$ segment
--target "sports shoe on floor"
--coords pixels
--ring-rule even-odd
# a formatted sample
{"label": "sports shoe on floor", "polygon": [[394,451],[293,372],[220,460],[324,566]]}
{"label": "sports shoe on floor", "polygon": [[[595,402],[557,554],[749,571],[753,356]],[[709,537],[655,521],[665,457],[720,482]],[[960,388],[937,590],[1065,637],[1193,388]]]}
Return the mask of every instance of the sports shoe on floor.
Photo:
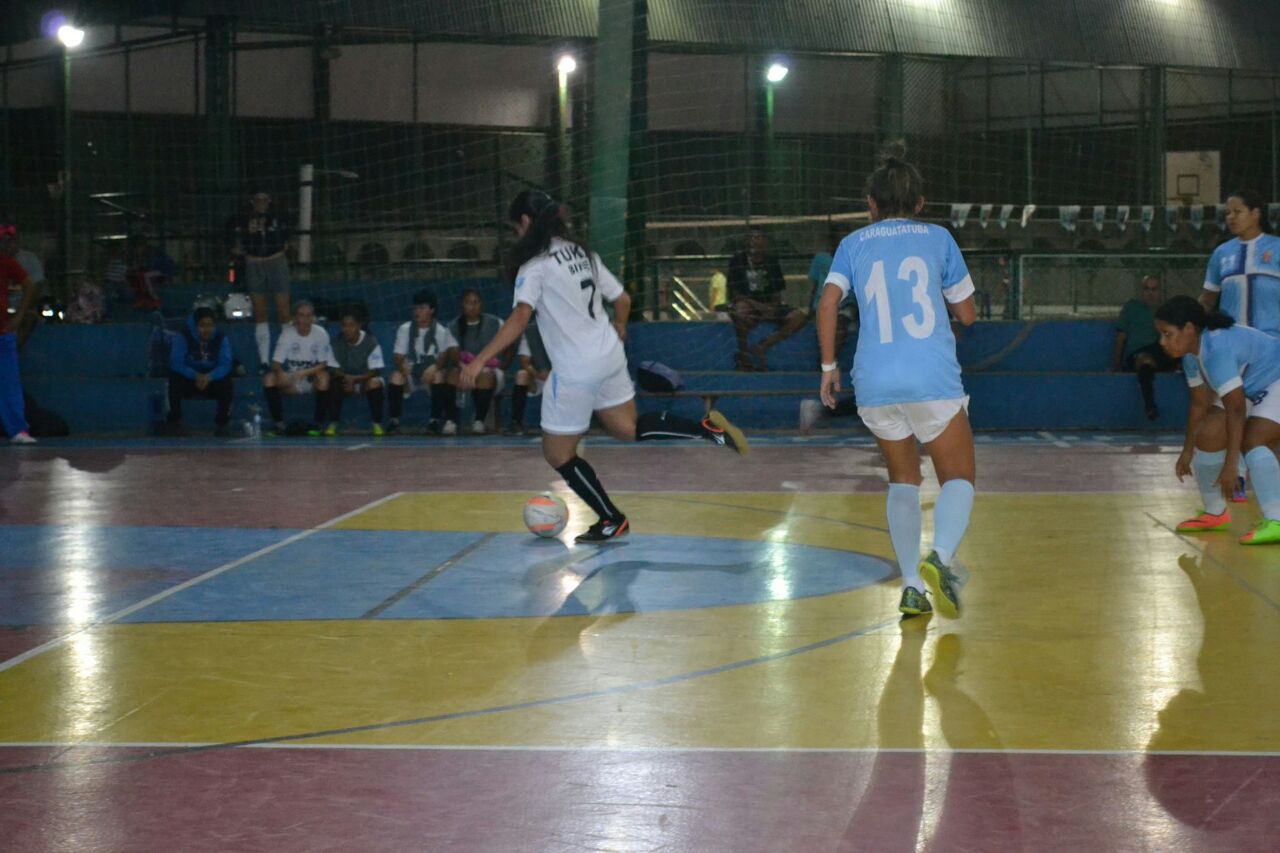
{"label": "sports shoe on floor", "polygon": [[823,407],[821,401],[817,400],[802,400],[800,404],[799,413],[799,429],[802,434],[809,434],[821,416]]}
{"label": "sports shoe on floor", "polygon": [[327,437],[336,437],[338,434],[338,424],[335,422],[331,422],[324,431],[324,435]]}
{"label": "sports shoe on floor", "polygon": [[445,436],[453,436],[457,434],[457,425],[451,420],[446,420],[441,429],[441,434]]}
{"label": "sports shoe on floor", "polygon": [[1237,478],[1237,483],[1230,500],[1233,503],[1246,503],[1248,499],[1246,488],[1246,482],[1245,477],[1241,476]]}
{"label": "sports shoe on floor", "polygon": [[385,435],[386,431],[380,423],[376,422],[372,424],[371,433],[374,437],[381,437]]}
{"label": "sports shoe on floor", "polygon": [[391,435],[399,432],[400,426],[400,421],[394,418],[389,420],[384,434]]}
{"label": "sports shoe on floor", "polygon": [[745,456],[750,452],[749,444],[742,430],[735,426],[718,410],[712,409],[702,423],[703,428],[707,430],[717,445],[726,446]]}
{"label": "sports shoe on floor", "polygon": [[926,595],[913,587],[904,587],[902,594],[899,607],[900,612],[908,616],[931,614],[933,609]]}
{"label": "sports shoe on floor", "polygon": [[306,435],[309,437],[321,437],[326,434],[325,430],[321,428],[318,424],[309,424],[306,431]]}
{"label": "sports shoe on floor", "polygon": [[434,419],[429,420],[427,426],[427,430],[429,434],[437,435],[441,435],[441,423],[438,419]]}
{"label": "sports shoe on floor", "polygon": [[476,435],[485,435],[487,431],[486,426],[482,420],[475,420],[471,426],[471,434]]}
{"label": "sports shoe on floor", "polygon": [[618,521],[601,519],[575,538],[576,543],[587,543],[602,542],[621,537],[629,533],[629,522],[625,517]]}
{"label": "sports shoe on floor", "polygon": [[1177,532],[1201,532],[1221,530],[1226,529],[1230,523],[1231,519],[1229,511],[1225,511],[1219,515],[1213,515],[1203,510],[1198,516],[1179,523],[1175,528]]}
{"label": "sports shoe on floor", "polygon": [[1240,539],[1240,543],[1244,545],[1255,545],[1280,544],[1280,520],[1264,519],[1255,528]]}
{"label": "sports shoe on floor", "polygon": [[919,569],[921,576],[929,587],[937,604],[936,610],[948,618],[958,618],[960,614],[960,607],[957,578],[947,566],[943,564],[936,552],[930,552],[929,556],[919,564]]}
{"label": "sports shoe on floor", "polygon": [[14,435],[10,438],[10,443],[18,445],[29,445],[37,443],[37,440],[26,431],[22,431]]}
{"label": "sports shoe on floor", "polygon": [[1150,421],[1154,421],[1158,419],[1159,415],[1159,409],[1155,404],[1145,407],[1145,412],[1146,418]]}
{"label": "sports shoe on floor", "polygon": [[518,436],[523,435],[524,432],[523,427],[517,424],[512,424],[503,428],[502,433],[505,436]]}

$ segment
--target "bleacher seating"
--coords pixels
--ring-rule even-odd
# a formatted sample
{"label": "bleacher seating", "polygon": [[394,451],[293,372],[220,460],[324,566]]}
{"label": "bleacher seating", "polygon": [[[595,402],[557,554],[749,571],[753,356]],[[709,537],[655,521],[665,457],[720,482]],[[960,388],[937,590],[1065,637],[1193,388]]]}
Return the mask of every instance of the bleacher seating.
{"label": "bleacher seating", "polygon": [[[1180,428],[1185,419],[1186,391],[1180,375],[1161,374],[1156,387],[1162,416],[1153,424],[1145,419],[1133,375],[1108,373],[1113,333],[1109,321],[1048,321],[1035,323],[988,322],[966,329],[958,343],[975,428],[1032,430]],[[653,358],[682,371],[689,396],[640,395],[641,409],[669,407],[693,417],[706,405],[701,395],[714,396],[725,414],[754,429],[794,428],[799,400],[816,395],[818,352],[811,326],[769,352],[769,373],[743,373],[732,370],[734,339],[729,323],[633,323],[627,348],[632,365]],[[21,354],[25,386],[41,404],[62,414],[76,433],[145,431],[164,381],[148,378],[150,326],[141,322],[92,326],[50,325],[39,328]],[[236,418],[244,418],[250,405],[263,405],[251,323],[227,325],[236,356],[249,368],[250,375],[237,381]],[[396,321],[376,320],[370,325],[390,361]],[[406,401],[406,421],[425,422],[427,401],[421,395]],[[196,428],[213,414],[192,401],[188,421]],[[288,417],[308,418],[309,402],[290,401]],[[343,417],[362,420],[368,416],[363,404],[349,404]],[[848,365],[854,345],[850,340],[840,358]],[[530,405],[530,418],[536,418],[537,405]],[[754,334],[761,337],[771,329],[761,328]]]}

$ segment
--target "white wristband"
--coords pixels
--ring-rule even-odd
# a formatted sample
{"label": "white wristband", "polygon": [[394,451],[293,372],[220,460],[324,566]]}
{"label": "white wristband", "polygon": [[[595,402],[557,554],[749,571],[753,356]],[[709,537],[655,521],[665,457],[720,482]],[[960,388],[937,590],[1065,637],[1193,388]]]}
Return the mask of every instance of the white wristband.
{"label": "white wristband", "polygon": [[826,373],[833,372],[838,370],[838,362],[833,362],[829,363],[822,363],[821,368],[822,372]]}

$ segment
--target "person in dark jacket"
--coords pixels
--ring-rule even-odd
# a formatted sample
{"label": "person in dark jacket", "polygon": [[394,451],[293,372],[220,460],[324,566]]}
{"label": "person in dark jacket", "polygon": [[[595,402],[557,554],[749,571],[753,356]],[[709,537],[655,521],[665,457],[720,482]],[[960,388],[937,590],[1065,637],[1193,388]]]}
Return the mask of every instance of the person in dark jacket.
{"label": "person in dark jacket", "polygon": [[[502,320],[493,314],[485,313],[483,301],[479,291],[474,288],[469,288],[463,291],[461,302],[462,312],[450,325],[450,330],[458,344],[460,365],[466,365],[495,337],[502,324]],[[474,420],[471,430],[472,434],[481,435],[486,432],[485,421],[494,397],[503,391],[505,362],[510,360],[510,350],[506,354],[494,359],[482,369],[472,393],[474,405]],[[452,381],[456,384],[456,373],[459,368],[454,368]]]}
{"label": "person in dark jacket", "polygon": [[227,337],[216,325],[214,311],[206,306],[195,310],[186,327],[174,338],[170,352],[169,401],[168,425],[172,431],[180,431],[182,401],[189,398],[212,399],[216,401],[215,435],[222,437],[229,435],[230,410],[234,392],[231,374],[233,363],[231,344]]}

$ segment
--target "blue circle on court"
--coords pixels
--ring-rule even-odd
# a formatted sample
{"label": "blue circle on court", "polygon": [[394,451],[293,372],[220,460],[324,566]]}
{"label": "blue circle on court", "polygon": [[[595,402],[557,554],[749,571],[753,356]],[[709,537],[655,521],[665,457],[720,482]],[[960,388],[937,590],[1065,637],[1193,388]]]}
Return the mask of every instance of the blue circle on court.
{"label": "blue circle on court", "polygon": [[542,617],[692,609],[780,601],[826,595],[873,585],[894,575],[898,568],[883,558],[850,551],[795,544],[702,537],[637,535],[601,546],[568,546],[557,540],[536,540],[525,534],[495,534],[480,543],[419,589],[412,591],[381,614],[382,618],[418,619]]}

